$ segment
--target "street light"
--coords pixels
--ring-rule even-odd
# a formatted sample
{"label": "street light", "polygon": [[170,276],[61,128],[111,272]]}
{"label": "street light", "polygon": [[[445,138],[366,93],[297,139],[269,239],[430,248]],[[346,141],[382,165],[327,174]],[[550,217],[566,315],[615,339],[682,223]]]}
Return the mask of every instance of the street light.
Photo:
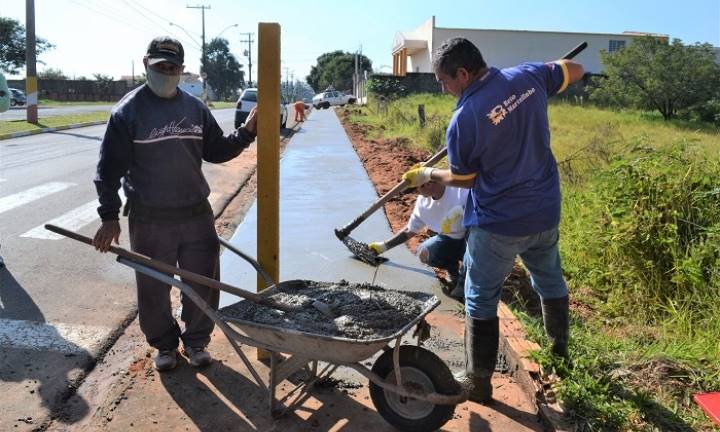
{"label": "street light", "polygon": [[220,37],[225,31],[233,27],[237,27],[240,25],[236,23],[229,26],[222,30],[215,38],[216,39]]}
{"label": "street light", "polygon": [[202,49],[202,47],[192,36],[186,29],[179,25],[171,22],[169,22],[169,25],[172,26],[176,27],[182,30],[190,39],[193,43],[195,43],[198,47]]}

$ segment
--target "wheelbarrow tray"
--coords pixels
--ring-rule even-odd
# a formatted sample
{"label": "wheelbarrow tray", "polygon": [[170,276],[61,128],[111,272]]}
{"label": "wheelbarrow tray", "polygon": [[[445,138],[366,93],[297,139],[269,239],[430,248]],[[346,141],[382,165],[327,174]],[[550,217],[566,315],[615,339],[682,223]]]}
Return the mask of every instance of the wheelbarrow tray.
{"label": "wheelbarrow tray", "polygon": [[[228,312],[243,301],[222,308],[218,311],[219,317],[249,338],[270,346],[273,351],[292,354],[337,364],[355,363],[371,357],[386,346],[390,340],[397,339],[407,332],[440,304],[439,298],[432,296],[427,299],[421,312],[404,326],[391,334],[374,338],[358,339],[318,334],[307,331],[286,328],[237,318]],[[280,283],[275,287],[262,292],[263,295],[272,295],[275,290],[280,288],[294,285],[298,286],[303,284],[303,280],[288,280]]]}

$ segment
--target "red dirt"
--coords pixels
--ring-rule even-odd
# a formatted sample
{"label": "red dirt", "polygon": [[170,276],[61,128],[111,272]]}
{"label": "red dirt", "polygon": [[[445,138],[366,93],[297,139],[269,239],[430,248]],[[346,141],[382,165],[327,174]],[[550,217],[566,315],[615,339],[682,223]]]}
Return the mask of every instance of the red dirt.
{"label": "red dirt", "polygon": [[[423,150],[409,148],[407,140],[401,138],[395,139],[368,139],[369,128],[347,122],[342,112],[338,111],[343,120],[343,125],[354,147],[374,185],[379,196],[383,195],[400,182],[402,174],[414,165],[429,159],[433,155]],[[417,194],[413,189],[392,199],[385,204],[384,209],[394,233],[401,231],[406,225],[412,213]],[[422,235],[413,237],[407,244],[411,251],[415,251],[416,246],[429,236]]]}

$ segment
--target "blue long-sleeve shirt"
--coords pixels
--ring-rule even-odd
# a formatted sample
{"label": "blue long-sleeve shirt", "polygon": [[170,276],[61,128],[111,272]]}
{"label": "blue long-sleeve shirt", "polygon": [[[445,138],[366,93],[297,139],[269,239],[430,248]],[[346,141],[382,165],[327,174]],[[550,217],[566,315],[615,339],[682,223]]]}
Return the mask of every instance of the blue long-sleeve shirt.
{"label": "blue long-sleeve shirt", "polygon": [[166,208],[175,208],[193,205],[201,202],[209,197],[210,189],[201,169],[202,160],[217,163],[227,161],[235,157],[251,144],[255,137],[242,127],[226,137],[207,107],[197,98],[179,89],[174,98],[160,98],[144,85],[129,93],[113,108],[101,146],[95,182],[100,204],[98,212],[103,221],[118,219],[121,202],[118,192],[122,178],[125,195],[147,207]]}

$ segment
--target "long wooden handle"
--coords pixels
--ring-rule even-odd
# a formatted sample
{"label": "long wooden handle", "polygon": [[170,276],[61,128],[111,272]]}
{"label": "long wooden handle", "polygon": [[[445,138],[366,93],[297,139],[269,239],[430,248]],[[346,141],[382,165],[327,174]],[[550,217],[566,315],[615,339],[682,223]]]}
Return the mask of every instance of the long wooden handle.
{"label": "long wooden handle", "polygon": [[[111,245],[109,251],[123,257],[161,272],[180,276],[186,280],[192,282],[220,291],[224,291],[229,293],[246,299],[281,311],[290,312],[294,310],[292,307],[278,303],[254,293],[229,285],[208,277],[173,266],[147,256],[118,247]],[[72,239],[93,246],[92,239],[75,232],[50,224],[46,224],[45,229]]]}
{"label": "long wooden handle", "polygon": [[585,49],[588,45],[587,41],[583,41],[574,48],[569,52],[562,57],[562,59],[572,59]]}
{"label": "long wooden handle", "polygon": [[[407,182],[403,180],[376,201],[366,210],[359,216],[341,229],[336,231],[336,235],[341,238],[345,237],[368,217],[384,205],[388,201],[395,196],[407,189],[409,186]],[[433,166],[447,155],[447,147],[444,147],[429,159],[422,164],[423,167]]]}

